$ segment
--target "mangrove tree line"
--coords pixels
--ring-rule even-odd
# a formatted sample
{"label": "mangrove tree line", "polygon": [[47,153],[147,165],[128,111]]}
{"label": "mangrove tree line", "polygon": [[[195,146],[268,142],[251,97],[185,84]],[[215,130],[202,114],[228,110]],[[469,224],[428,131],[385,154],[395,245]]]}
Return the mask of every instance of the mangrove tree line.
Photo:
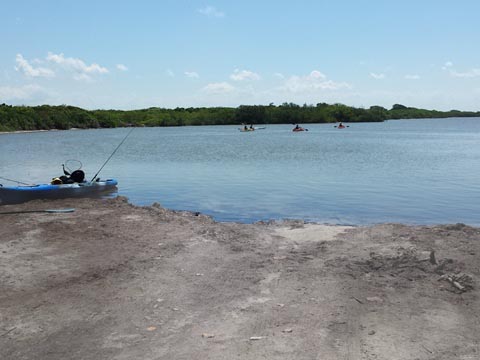
{"label": "mangrove tree line", "polygon": [[252,124],[293,124],[349,122],[379,122],[390,119],[440,118],[451,117],[480,117],[480,112],[469,112],[454,110],[444,112],[440,111],[420,109],[397,104],[390,109],[379,106],[373,106],[367,109],[351,107],[343,104],[333,104],[319,103],[315,105],[299,105],[292,103],[285,103],[280,105],[243,105],[236,108],[226,107],[194,108],[180,108],[170,109],[153,107],[147,109],[123,111],[119,110],[88,110],[68,105],[54,106],[47,105],[37,106],[13,106],[4,104],[0,104],[0,131],[65,129],[78,128],[109,128],[129,126],[166,126]]}

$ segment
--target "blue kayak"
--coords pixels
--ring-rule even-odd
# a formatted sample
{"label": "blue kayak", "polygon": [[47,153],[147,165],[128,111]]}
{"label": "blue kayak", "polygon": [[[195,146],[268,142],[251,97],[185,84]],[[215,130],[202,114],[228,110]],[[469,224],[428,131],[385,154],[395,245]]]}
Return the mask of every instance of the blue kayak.
{"label": "blue kayak", "polygon": [[55,185],[49,184],[45,184],[22,186],[0,186],[0,205],[11,204],[17,204],[38,199],[57,199],[77,197],[83,197],[94,196],[104,192],[115,190],[118,183],[116,179],[109,179],[98,181]]}

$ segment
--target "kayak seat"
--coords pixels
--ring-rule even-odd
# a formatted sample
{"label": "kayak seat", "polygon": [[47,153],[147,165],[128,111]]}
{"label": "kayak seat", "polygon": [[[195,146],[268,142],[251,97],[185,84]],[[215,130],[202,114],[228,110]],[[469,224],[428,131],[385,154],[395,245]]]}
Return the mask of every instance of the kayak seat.
{"label": "kayak seat", "polygon": [[85,173],[81,170],[76,170],[71,173],[70,178],[75,182],[80,183],[84,181],[85,177]]}

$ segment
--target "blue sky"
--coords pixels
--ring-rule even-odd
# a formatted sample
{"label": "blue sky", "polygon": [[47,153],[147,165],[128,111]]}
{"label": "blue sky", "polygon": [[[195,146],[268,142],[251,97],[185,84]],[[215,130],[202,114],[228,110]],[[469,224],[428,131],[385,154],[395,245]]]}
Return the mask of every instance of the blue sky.
{"label": "blue sky", "polygon": [[299,104],[338,103],[360,107],[379,105],[389,108],[396,103],[428,109],[480,110],[480,29],[478,23],[480,1],[409,0],[397,1],[380,0],[254,1],[200,1],[192,0],[138,1],[85,0],[76,2],[61,0],[2,0],[0,19],[1,50],[0,55],[0,103],[32,105],[43,104],[68,104],[90,109],[134,109],[150,107],[168,107],[230,106],[292,102]]}

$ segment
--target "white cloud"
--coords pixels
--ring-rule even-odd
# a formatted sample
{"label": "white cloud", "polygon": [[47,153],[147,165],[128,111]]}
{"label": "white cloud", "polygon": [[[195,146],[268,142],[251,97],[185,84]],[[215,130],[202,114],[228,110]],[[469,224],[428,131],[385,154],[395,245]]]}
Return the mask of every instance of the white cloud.
{"label": "white cloud", "polygon": [[285,90],[289,92],[296,93],[308,92],[312,91],[325,90],[337,90],[343,88],[351,88],[350,84],[343,82],[338,83],[331,80],[327,80],[327,78],[324,74],[317,70],[314,70],[309,74],[305,76],[292,76],[285,81],[284,85],[280,90]]}
{"label": "white cloud", "polygon": [[250,81],[258,80],[261,78],[258,74],[248,70],[243,70],[235,69],[233,74],[230,75],[230,78],[235,81],[239,81],[252,80]]}
{"label": "white cloud", "polygon": [[[32,63],[37,64],[44,64],[46,61],[50,68],[44,67],[34,67],[20,54],[16,54],[16,70],[23,73],[27,76],[32,77],[53,77],[57,75],[51,67],[59,66],[62,68],[68,73],[72,73],[73,78],[76,80],[93,80],[92,76],[96,74],[104,74],[110,72],[107,68],[95,63],[88,65],[80,59],[76,58],[66,58],[63,53],[59,54],[56,54],[49,52],[45,60],[36,59],[32,60]],[[117,68],[127,69],[124,65],[118,64]]]}
{"label": "white cloud", "polygon": [[474,68],[466,72],[458,72],[454,70],[453,69],[450,73],[452,77],[467,78],[469,78],[480,77],[480,69],[478,69]]}
{"label": "white cloud", "polygon": [[215,7],[211,6],[205,6],[204,8],[198,9],[198,12],[206,16],[211,17],[221,18],[225,16],[225,13],[216,9]]}
{"label": "white cloud", "polygon": [[16,62],[17,66],[15,66],[15,70],[21,72],[23,72],[26,76],[31,77],[54,77],[55,73],[50,69],[41,67],[34,68],[21,54],[17,54],[16,57]]}
{"label": "white cloud", "polygon": [[73,79],[79,81],[84,81],[89,82],[93,81],[92,77],[90,75],[83,73],[78,73],[73,75]]}
{"label": "white cloud", "polygon": [[281,73],[277,73],[279,72],[275,73],[274,72],[273,76],[280,79],[284,79],[286,77]]}
{"label": "white cloud", "polygon": [[66,70],[76,72],[73,76],[75,80],[92,80],[91,75],[98,74],[104,74],[109,72],[108,68],[103,67],[96,63],[93,63],[89,65],[86,65],[85,62],[77,58],[65,57],[63,53],[59,54],[54,54],[49,52],[46,59],[50,62],[57,64],[61,66]]}
{"label": "white cloud", "polygon": [[235,90],[235,87],[226,82],[222,82],[220,83],[211,83],[204,87],[203,90],[204,91],[210,94],[222,94],[229,93]]}
{"label": "white cloud", "polygon": [[453,63],[449,61],[447,61],[442,68],[442,70],[447,71],[450,75],[451,77],[458,78],[471,78],[480,77],[480,69],[478,68],[474,68],[467,71],[461,72],[453,68]]}
{"label": "white cloud", "polygon": [[324,79],[327,77],[324,74],[319,71],[315,70],[314,70],[310,73],[309,77],[312,79]]}
{"label": "white cloud", "polygon": [[123,71],[128,71],[128,67],[123,64],[117,64],[116,67],[118,70]]}
{"label": "white cloud", "polygon": [[193,72],[185,71],[184,73],[186,77],[193,78],[199,78],[199,76],[197,72]]}
{"label": "white cloud", "polygon": [[31,85],[26,85],[18,87],[6,86],[0,86],[0,103],[2,103],[17,100],[28,100],[32,98],[32,96],[36,95],[43,92],[43,88],[39,86],[34,84],[29,84]]}
{"label": "white cloud", "polygon": [[370,76],[375,79],[378,80],[384,79],[385,78],[385,74],[379,73],[380,74],[374,73],[370,73]]}
{"label": "white cloud", "polygon": [[165,72],[167,76],[171,77],[175,77],[175,74],[171,69],[167,69]]}
{"label": "white cloud", "polygon": [[416,80],[420,79],[420,76],[415,74],[407,74],[406,76],[405,74],[405,79],[412,80]]}
{"label": "white cloud", "polygon": [[443,70],[447,70],[447,69],[452,67],[453,65],[454,64],[450,61],[449,61],[445,62],[445,63],[442,68]]}

